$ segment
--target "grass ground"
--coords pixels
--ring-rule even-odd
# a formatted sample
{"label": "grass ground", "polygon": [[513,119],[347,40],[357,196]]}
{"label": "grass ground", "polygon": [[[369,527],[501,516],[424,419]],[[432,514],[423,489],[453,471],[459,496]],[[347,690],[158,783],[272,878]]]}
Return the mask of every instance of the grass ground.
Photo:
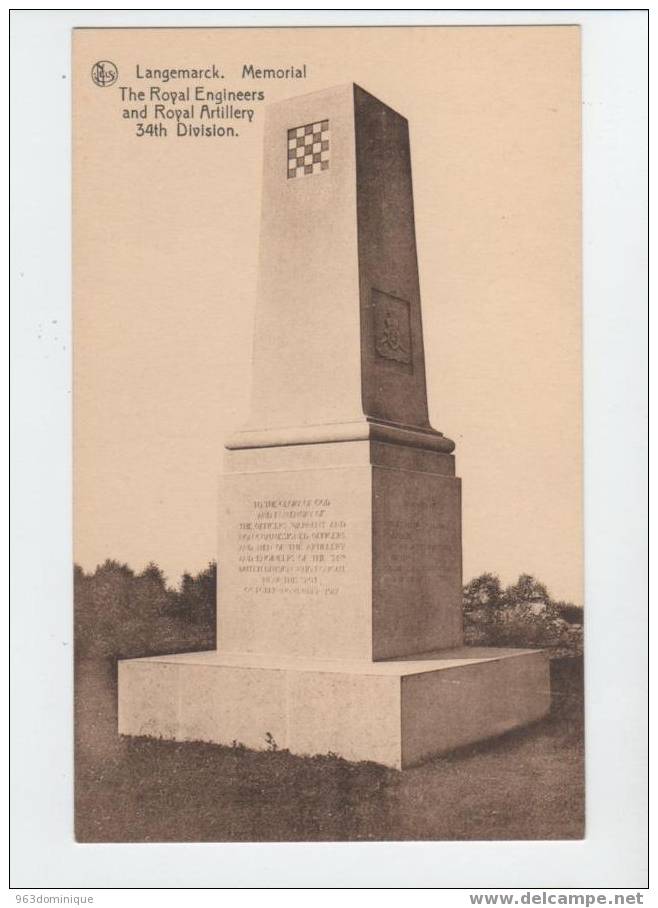
{"label": "grass ground", "polygon": [[76,668],[76,837],[79,842],[252,841],[305,841],[573,839],[584,835],[584,788],[582,662],[563,659],[552,664],[553,708],[550,717],[534,725],[401,772],[370,763],[350,763],[334,757],[296,757],[284,751],[258,752],[211,745],[122,738],[117,735],[115,667],[106,660],[81,661]]}

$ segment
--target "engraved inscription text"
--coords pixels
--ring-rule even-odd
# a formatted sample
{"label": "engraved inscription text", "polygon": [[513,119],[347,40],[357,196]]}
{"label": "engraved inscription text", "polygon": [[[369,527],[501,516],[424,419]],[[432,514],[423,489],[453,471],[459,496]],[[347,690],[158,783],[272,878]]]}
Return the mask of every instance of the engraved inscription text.
{"label": "engraved inscription text", "polygon": [[238,524],[238,569],[244,580],[243,593],[257,595],[276,595],[333,596],[339,594],[341,575],[346,573],[347,553],[347,523],[335,515],[332,501],[326,498],[286,499],[254,499],[249,517]]}

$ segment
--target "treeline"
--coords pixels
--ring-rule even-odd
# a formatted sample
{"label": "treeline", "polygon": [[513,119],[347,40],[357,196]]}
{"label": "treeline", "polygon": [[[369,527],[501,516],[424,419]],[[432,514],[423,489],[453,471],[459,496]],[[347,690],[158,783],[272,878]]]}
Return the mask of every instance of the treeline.
{"label": "treeline", "polygon": [[[126,658],[186,651],[214,649],[216,645],[216,610],[217,566],[215,562],[196,575],[184,574],[178,589],[168,586],[162,570],[152,562],[139,574],[126,565],[109,559],[89,575],[76,565],[74,574],[75,618],[75,646],[77,658]],[[553,657],[581,655],[583,646],[583,609],[571,603],[553,600],[545,586],[530,575],[521,575],[515,584],[504,587],[497,575],[485,573],[465,584],[463,595],[465,640],[468,645],[548,648]]]}
{"label": "treeline", "polygon": [[195,576],[184,574],[178,589],[168,586],[162,570],[152,562],[139,574],[126,565],[109,559],[87,575],[77,564],[74,569],[75,650],[77,658],[117,657],[126,658],[180,651],[214,649],[216,639],[215,623],[217,567],[215,561]]}

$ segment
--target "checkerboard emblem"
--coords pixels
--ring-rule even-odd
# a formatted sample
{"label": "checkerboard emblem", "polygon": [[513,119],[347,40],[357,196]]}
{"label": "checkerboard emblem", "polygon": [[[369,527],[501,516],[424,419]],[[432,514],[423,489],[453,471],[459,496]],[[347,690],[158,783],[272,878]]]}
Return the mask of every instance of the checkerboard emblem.
{"label": "checkerboard emblem", "polygon": [[289,179],[317,173],[329,169],[329,120],[322,120],[289,129],[287,133],[287,175]]}

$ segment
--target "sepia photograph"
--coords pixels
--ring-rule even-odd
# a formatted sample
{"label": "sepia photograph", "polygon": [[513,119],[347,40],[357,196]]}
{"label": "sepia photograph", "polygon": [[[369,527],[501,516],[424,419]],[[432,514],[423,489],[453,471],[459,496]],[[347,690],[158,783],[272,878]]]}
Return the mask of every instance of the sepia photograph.
{"label": "sepia photograph", "polygon": [[584,757],[581,292],[581,135],[580,28],[548,27],[260,29],[76,29],[73,34],[73,257],[75,713],[75,835],[79,842],[490,840],[569,840],[585,836]]}

